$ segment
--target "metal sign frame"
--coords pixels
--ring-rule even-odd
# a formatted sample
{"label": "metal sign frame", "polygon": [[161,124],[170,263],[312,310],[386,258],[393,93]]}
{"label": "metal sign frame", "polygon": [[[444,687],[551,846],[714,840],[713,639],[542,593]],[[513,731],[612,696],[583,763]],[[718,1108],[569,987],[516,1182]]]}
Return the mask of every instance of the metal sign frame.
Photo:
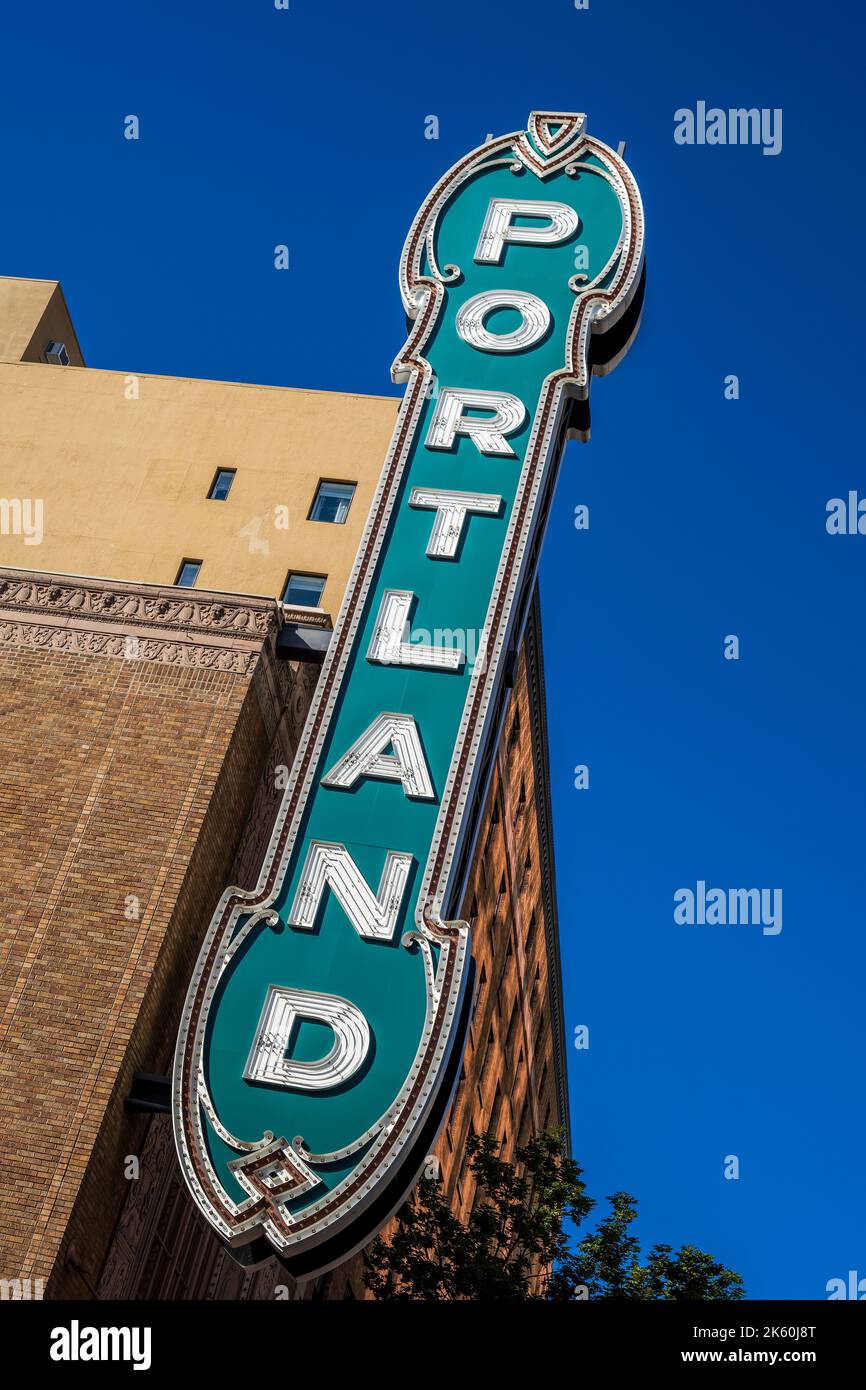
{"label": "metal sign frame", "polygon": [[[643,212],[637,185],[621,156],[588,135],[583,114],[534,112],[526,129],[489,141],[453,166],[421,206],[404,245],[398,280],[411,331],[391,373],[406,389],[383,470],[255,891],[225,890],[208,929],[185,1003],[173,1077],[173,1121],[180,1164],[193,1198],[214,1229],[245,1263],[278,1253],[293,1273],[308,1274],[330,1267],[366,1242],[404,1197],[436,1135],[456,1079],[470,1003],[470,935],[467,923],[451,920],[467,859],[465,838],[478,804],[507,662],[522,621],[565,436],[589,437],[585,406],[592,374],[604,374],[621,358],[636,332],[643,286]],[[393,973],[413,959],[407,995],[416,1001],[417,1040],[404,1078],[380,1112],[334,1148],[317,1151],[305,1136],[262,1123],[262,1133],[240,1136],[222,1111],[241,1104],[266,1119],[276,1094],[310,1097],[343,1113],[351,1090],[379,1063],[373,1035],[386,1036],[393,1024],[381,1009],[374,1024],[340,991],[308,990],[292,979],[292,954],[310,950],[318,930],[356,952],[362,975],[385,960]],[[423,557],[434,591],[445,566],[464,568],[462,586],[483,584],[493,541],[478,528],[500,525],[498,554],[471,674],[465,650],[412,639],[411,624],[420,589],[383,585],[399,527],[429,526]],[[392,828],[394,797],[401,796],[427,852],[393,846],[371,812],[385,858],[377,891],[346,841],[315,833],[316,815],[330,825],[339,806],[357,817],[360,781]],[[437,356],[448,361],[448,331],[491,372],[511,358],[528,382],[548,343],[560,360],[533,383],[531,411],[515,392],[475,388],[471,380],[446,382],[437,371]],[[430,729],[409,705],[418,680],[417,672],[461,715],[456,730],[448,726],[448,764],[429,755]],[[572,248],[584,234],[583,203],[599,223],[588,269],[569,276],[542,299],[532,266]],[[333,741],[371,668],[395,673],[393,702],[371,712],[359,736],[337,748]],[[489,478],[491,459],[510,469],[510,487],[453,486],[438,461],[470,461]],[[333,1047],[314,1059],[293,1056],[300,1021],[306,1017],[331,1030]],[[465,245],[477,198],[488,199],[471,263],[440,262],[441,243]],[[226,1077],[229,1030],[244,1016],[246,1065]],[[255,960],[274,957],[276,931],[287,977],[274,981]],[[491,327],[502,309],[520,320],[506,334]],[[484,556],[467,559],[468,536],[483,536]],[[524,285],[510,285],[517,264],[524,267]],[[412,1038],[411,1008],[400,1028]]]}

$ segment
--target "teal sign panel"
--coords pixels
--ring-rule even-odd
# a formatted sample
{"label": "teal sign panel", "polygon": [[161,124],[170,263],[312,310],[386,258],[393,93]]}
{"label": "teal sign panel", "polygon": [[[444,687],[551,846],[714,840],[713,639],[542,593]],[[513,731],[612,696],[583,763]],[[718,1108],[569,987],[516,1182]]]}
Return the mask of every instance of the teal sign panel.
{"label": "teal sign panel", "polygon": [[535,112],[525,129],[488,142],[458,162],[433,189],[411,227],[400,263],[400,288],[411,331],[391,371],[407,390],[256,890],[227,889],[210,925],[187,996],[173,1076],[173,1118],[179,1159],[193,1198],[214,1229],[246,1264],[277,1254],[298,1276],[319,1272],[342,1260],[380,1228],[417,1177],[447,1109],[462,1054],[472,986],[469,926],[456,918],[485,787],[486,753],[501,724],[510,663],[519,641],[565,437],[587,437],[589,379],[616,364],[636,332],[643,287],[643,214],[637,185],[620,155],[589,136],[584,115]]}

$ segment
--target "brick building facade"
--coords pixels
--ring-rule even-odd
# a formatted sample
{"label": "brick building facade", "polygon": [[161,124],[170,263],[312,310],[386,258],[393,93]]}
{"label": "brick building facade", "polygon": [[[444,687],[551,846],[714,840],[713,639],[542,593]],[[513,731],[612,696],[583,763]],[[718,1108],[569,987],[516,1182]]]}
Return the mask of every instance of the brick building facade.
{"label": "brick building facade", "polygon": [[202,934],[225,881],[253,882],[276,805],[274,766],[290,764],[312,688],[311,669],[276,660],[273,650],[278,618],[276,603],[202,594],[186,600],[174,591],[6,571],[0,574],[0,685],[5,711],[0,803],[9,872],[0,888],[3,940],[0,964],[0,1137],[6,1157],[0,1212],[3,1267],[18,1277],[44,1279],[49,1294],[73,1294],[77,1285],[64,1260],[71,1245],[75,1261],[96,1277],[125,1197],[124,1160],[138,1152],[146,1124],[123,1106],[135,1072],[165,1073],[170,1065],[181,1005]]}

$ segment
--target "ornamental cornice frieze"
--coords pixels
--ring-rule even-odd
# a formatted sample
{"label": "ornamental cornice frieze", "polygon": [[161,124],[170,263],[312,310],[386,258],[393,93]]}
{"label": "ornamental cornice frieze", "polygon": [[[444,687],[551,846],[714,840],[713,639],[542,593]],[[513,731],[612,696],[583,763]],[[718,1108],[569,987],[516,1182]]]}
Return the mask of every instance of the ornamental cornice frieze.
{"label": "ornamental cornice frieze", "polygon": [[0,645],[142,660],[207,669],[251,673],[265,644],[271,646],[282,623],[281,606],[273,599],[200,591],[193,596],[172,588],[0,567]]}
{"label": "ornamental cornice frieze", "polygon": [[205,592],[181,596],[177,589],[107,580],[74,577],[42,572],[0,569],[0,607],[83,616],[96,620],[162,627],[179,627],[188,632],[215,632],[257,637],[275,632],[279,624],[277,605],[271,598],[239,598],[235,595]]}

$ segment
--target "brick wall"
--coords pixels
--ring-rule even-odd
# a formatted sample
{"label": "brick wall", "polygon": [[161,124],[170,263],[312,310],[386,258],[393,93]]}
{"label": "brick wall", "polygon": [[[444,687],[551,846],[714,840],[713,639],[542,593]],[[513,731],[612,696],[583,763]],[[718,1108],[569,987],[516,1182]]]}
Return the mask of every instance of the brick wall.
{"label": "brick wall", "polygon": [[[148,1121],[123,1108],[134,1070],[165,1073],[171,1057],[182,1002],[201,937],[238,854],[269,802],[264,790],[267,760],[291,760],[298,708],[306,709],[310,692],[293,690],[307,678],[273,660],[277,607],[263,600],[229,607],[197,594],[194,610],[147,588],[22,581],[20,573],[0,587],[0,808],[6,869],[0,882],[0,1145],[5,1156],[0,1181],[0,1275],[45,1278],[47,1296],[85,1296],[97,1282],[127,1191],[124,1158],[141,1152]],[[66,1267],[70,1245],[79,1271]]]}

